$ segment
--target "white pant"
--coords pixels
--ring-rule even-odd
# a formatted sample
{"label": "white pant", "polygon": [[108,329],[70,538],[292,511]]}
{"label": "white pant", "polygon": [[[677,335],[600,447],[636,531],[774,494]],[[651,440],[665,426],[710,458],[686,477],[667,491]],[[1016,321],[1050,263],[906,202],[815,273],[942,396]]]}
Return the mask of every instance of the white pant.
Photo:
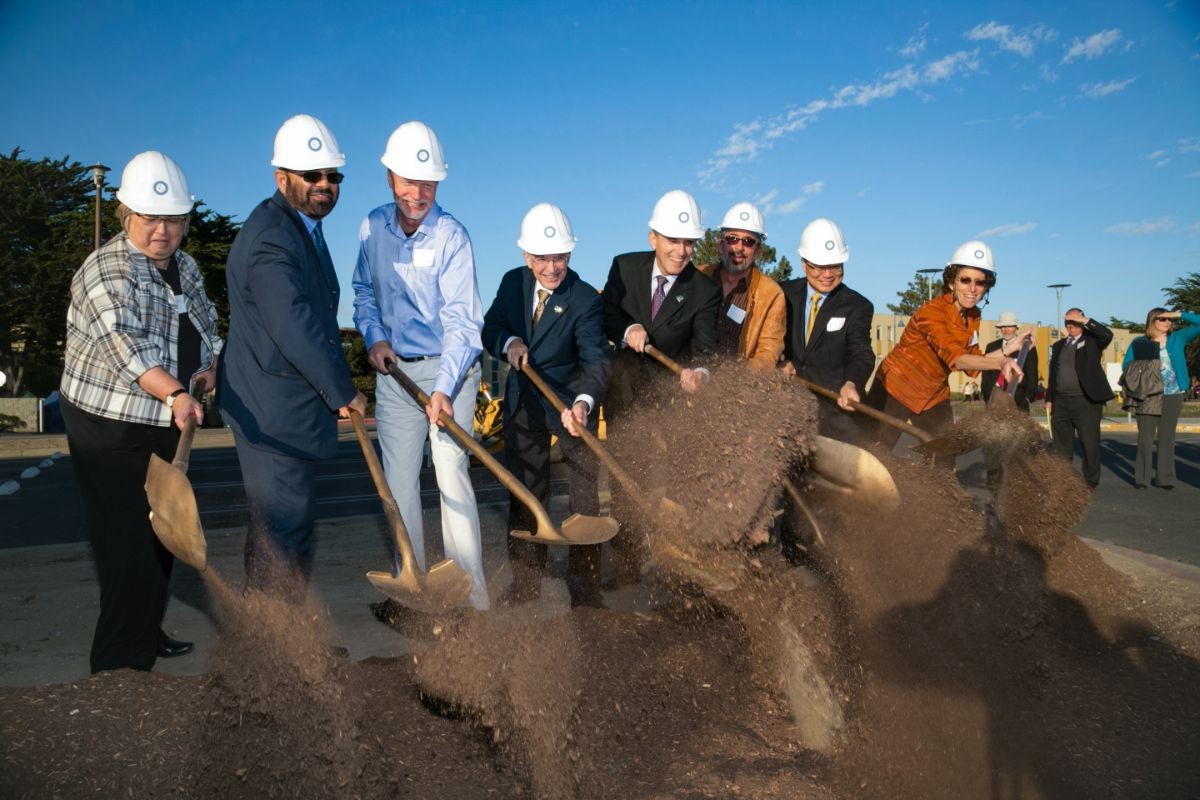
{"label": "white pant", "polygon": [[[375,417],[386,477],[412,541],[418,564],[423,571],[426,566],[419,478],[423,459],[424,442],[428,438],[441,500],[442,531],[445,554],[468,573],[474,582],[469,601],[477,609],[488,609],[489,603],[483,568],[479,514],[469,474],[469,455],[448,433],[429,422],[424,409],[411,398],[393,377],[377,374]],[[465,431],[472,432],[475,401],[480,381],[481,369],[477,363],[471,368],[457,396],[452,399],[455,420]],[[441,360],[435,358],[413,363],[399,362],[400,368],[427,393],[431,393]]]}

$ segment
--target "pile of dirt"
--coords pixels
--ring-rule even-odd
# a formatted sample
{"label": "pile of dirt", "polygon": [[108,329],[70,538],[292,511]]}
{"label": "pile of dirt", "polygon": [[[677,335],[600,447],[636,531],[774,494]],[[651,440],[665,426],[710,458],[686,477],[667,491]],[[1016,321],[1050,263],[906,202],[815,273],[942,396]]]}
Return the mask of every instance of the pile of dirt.
{"label": "pile of dirt", "polygon": [[[1146,595],[1069,532],[1085,511],[1089,492],[1064,463],[1029,444],[1028,431],[985,413],[964,420],[952,435],[993,441],[994,465],[1003,469],[994,504],[980,508],[946,470],[903,459],[888,459],[903,505],[887,515],[853,502],[818,508],[827,543],[796,569],[752,532],[768,523],[788,461],[808,454],[813,400],[781,383],[746,388],[745,398],[772,392],[769,400],[743,406],[729,391],[670,400],[628,420],[647,437],[623,450],[649,485],[671,487],[697,526],[698,582],[668,581],[670,600],[651,613],[534,604],[444,620],[403,659],[349,663],[324,650],[323,612],[313,606],[238,595],[213,587],[228,619],[208,676],[196,680],[120,671],[71,685],[0,691],[0,796],[270,797],[807,798],[1187,797],[1200,795],[1200,662],[1187,654],[1199,646],[1153,624]],[[646,447],[658,431],[666,447]]]}

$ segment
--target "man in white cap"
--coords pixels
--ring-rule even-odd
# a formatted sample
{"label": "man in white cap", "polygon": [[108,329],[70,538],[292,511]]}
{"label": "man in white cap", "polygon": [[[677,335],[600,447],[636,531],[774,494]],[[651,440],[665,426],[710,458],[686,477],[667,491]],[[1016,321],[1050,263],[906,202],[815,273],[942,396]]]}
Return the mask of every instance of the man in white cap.
{"label": "man in white cap", "polygon": [[[425,568],[423,518],[419,479],[427,439],[441,497],[442,536],[446,556],[466,570],[474,582],[469,601],[476,610],[487,610],[489,602],[483,569],[479,515],[469,473],[469,456],[437,422],[441,413],[449,414],[463,428],[471,430],[481,371],[483,309],[478,291],[471,240],[464,226],[435,202],[439,183],[448,175],[442,147],[433,129],[420,121],[401,124],[390,136],[381,159],[394,200],[371,211],[360,227],[360,250],[352,281],[355,294],[354,323],[365,338],[369,361],[379,373],[376,382],[376,421],[386,478],[411,537],[419,567]],[[421,408],[388,373],[390,363],[395,363],[432,398],[429,408]],[[393,600],[372,604],[372,611],[384,622],[395,623],[404,610]]]}
{"label": "man in white cap", "polygon": [[[1021,367],[1024,374],[1015,391],[1014,397],[1017,407],[1023,411],[1028,412],[1037,392],[1038,374],[1038,354],[1035,347],[1030,347]],[[1012,347],[1011,343],[1016,339],[1020,324],[1018,315],[1013,311],[1004,311],[1000,315],[997,325],[1001,337],[989,343],[985,349],[985,355],[993,352],[1008,344]],[[981,387],[984,400],[989,400],[994,387],[1006,392],[1009,388],[1002,374],[998,372],[986,371],[981,375]]]}
{"label": "man in white cap", "polygon": [[[544,506],[549,496],[550,438],[556,434],[568,473],[570,512],[594,516],[599,514],[596,459],[578,438],[575,426],[585,425],[595,433],[599,407],[611,372],[610,350],[601,326],[601,295],[568,266],[576,241],[568,217],[556,206],[544,202],[531,208],[523,219],[519,244],[526,265],[507,271],[484,321],[483,340],[490,353],[510,363],[504,394],[505,464]],[[547,556],[547,546],[507,537],[508,551],[514,579],[507,598],[511,603],[537,599]],[[570,546],[567,584],[573,605],[603,606],[599,591],[600,545]],[[535,530],[537,525],[527,507],[511,496],[508,521],[509,530]],[[567,408],[561,414],[523,374],[531,366]]]}
{"label": "man in white cap", "polygon": [[720,259],[717,263],[696,266],[699,270],[719,283],[723,297],[717,324],[717,353],[722,356],[732,356],[745,360],[756,369],[775,370],[783,352],[786,323],[786,305],[782,290],[774,280],[763,274],[757,263],[766,237],[762,213],[750,202],[739,202],[728,210],[718,230],[717,246]]}
{"label": "man in white cap", "polygon": [[250,214],[236,237],[226,265],[231,323],[219,375],[218,398],[223,417],[233,430],[250,514],[245,556],[248,589],[301,591],[311,574],[314,550],[315,470],[317,461],[331,457],[337,448],[337,416],[348,417],[351,408],[364,413],[367,399],[354,387],[343,351],[337,319],[339,286],[321,223],[337,204],[345,160],[331,131],[319,120],[307,114],[287,119],[276,135],[272,162],[277,191]]}
{"label": "man in white cap", "polygon": [[[697,392],[709,378],[706,369],[686,367],[689,362],[711,358],[717,346],[717,318],[722,297],[720,287],[694,267],[691,260],[696,242],[704,232],[697,203],[688,193],[675,189],[662,196],[655,205],[649,225],[650,251],[628,253],[614,257],[603,293],[604,330],[609,340],[617,344],[612,379],[605,404],[606,424],[617,425],[623,412],[645,399],[646,384],[664,368],[642,354],[649,343],[669,357],[686,365],[679,379],[684,391]],[[623,530],[612,542],[616,585],[635,583],[640,579],[640,542],[629,524],[634,519],[633,513],[624,513],[625,500],[619,490],[613,490],[613,515],[622,521]]]}

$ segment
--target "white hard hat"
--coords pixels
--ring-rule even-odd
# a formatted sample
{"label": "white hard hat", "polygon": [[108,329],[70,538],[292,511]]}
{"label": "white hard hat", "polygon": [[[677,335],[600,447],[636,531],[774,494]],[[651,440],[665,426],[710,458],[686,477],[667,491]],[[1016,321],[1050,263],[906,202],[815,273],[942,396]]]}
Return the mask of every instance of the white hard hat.
{"label": "white hard hat", "polygon": [[324,123],[311,115],[301,114],[289,118],[279,129],[275,138],[272,166],[298,171],[339,168],[345,165],[345,156],[340,151],[336,139]]}
{"label": "white hard hat", "polygon": [[841,230],[833,221],[825,218],[818,218],[808,224],[801,235],[798,252],[803,259],[816,266],[828,266],[847,263],[849,256],[849,250]]}
{"label": "white hard hat", "polygon": [[516,243],[523,251],[533,255],[551,255],[573,252],[577,242],[569,220],[559,207],[548,203],[539,203],[531,208],[523,218],[520,237]]}
{"label": "white hard hat", "polygon": [[194,197],[190,194],[185,176],[177,164],[168,156],[158,151],[147,151],[138,154],[128,162],[122,173],[120,186],[116,194],[119,201],[134,212],[153,215],[181,215],[190,213],[194,205]]}
{"label": "white hard hat", "polygon": [[380,160],[392,172],[401,177],[416,181],[441,181],[446,178],[447,169],[441,144],[435,132],[422,121],[410,121],[399,126],[389,137],[385,151]]}
{"label": "white hard hat", "polygon": [[988,272],[994,277],[996,273],[992,251],[983,241],[972,240],[958,246],[947,266],[962,266],[976,268]]}
{"label": "white hard hat", "polygon": [[764,241],[767,237],[764,226],[763,216],[757,207],[749,202],[739,202],[730,208],[726,213],[720,225],[720,229],[732,229],[745,230],[758,234]]}
{"label": "white hard hat", "polygon": [[1010,311],[1004,311],[999,315],[999,319],[997,323],[997,327],[1007,327],[1005,326],[1019,327],[1019,318],[1016,312]]}
{"label": "white hard hat", "polygon": [[704,235],[699,208],[694,198],[689,194],[681,190],[672,190],[663,195],[655,204],[649,226],[654,231],[666,237],[697,240]]}

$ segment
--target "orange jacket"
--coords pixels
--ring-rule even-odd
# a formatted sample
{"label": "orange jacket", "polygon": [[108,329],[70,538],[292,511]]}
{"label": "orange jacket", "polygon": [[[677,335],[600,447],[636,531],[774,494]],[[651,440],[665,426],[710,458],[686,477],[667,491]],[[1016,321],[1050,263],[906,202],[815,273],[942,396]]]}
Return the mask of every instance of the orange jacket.
{"label": "orange jacket", "polygon": [[[949,400],[948,376],[953,369],[952,364],[964,354],[981,355],[978,338],[981,314],[978,308],[967,311],[965,315],[955,306],[952,292],[924,303],[905,327],[901,340],[880,365],[878,378],[882,379],[889,394],[915,413],[921,413],[942,402]],[[966,371],[970,376],[977,376],[980,371]]]}
{"label": "orange jacket", "polygon": [[[739,356],[749,361],[750,365],[757,369],[770,370],[776,368],[783,352],[786,327],[786,302],[782,291],[777,282],[762,273],[758,267],[751,267],[749,271],[746,316],[743,322],[739,339]],[[720,284],[717,263],[696,267],[702,272]]]}

